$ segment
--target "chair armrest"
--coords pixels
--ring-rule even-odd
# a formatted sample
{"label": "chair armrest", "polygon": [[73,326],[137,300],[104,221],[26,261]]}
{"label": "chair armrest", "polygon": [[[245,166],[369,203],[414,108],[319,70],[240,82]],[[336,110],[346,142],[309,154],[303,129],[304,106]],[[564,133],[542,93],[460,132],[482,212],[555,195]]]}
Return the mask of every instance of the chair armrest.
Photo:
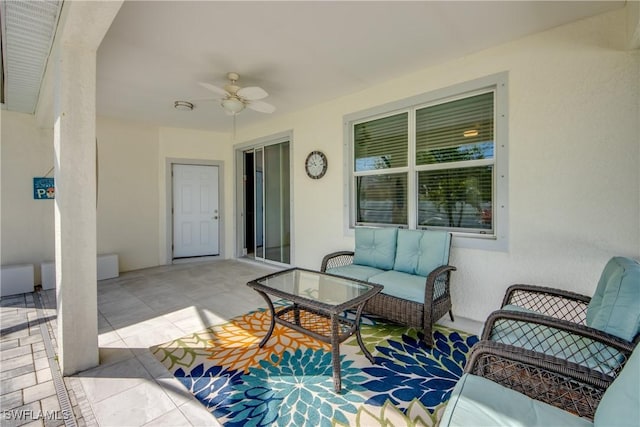
{"label": "chair armrest", "polygon": [[614,379],[610,377],[576,364],[537,352],[495,342],[481,341],[473,347],[464,372],[483,377],[535,399],[587,418],[593,419],[597,407],[604,393]]}
{"label": "chair armrest", "polygon": [[597,329],[567,321],[543,315],[505,310],[499,310],[492,313],[486,320],[482,334],[480,339],[502,342],[559,358],[567,360],[594,370],[598,370],[611,377],[616,377],[628,359],[635,345],[618,337]]}
{"label": "chair armrest", "polygon": [[322,261],[320,271],[325,272],[327,268],[331,268],[340,266],[349,265],[353,263],[354,251],[339,251],[337,252],[331,253],[325,256]]}
{"label": "chair armrest", "polygon": [[449,265],[443,265],[433,270],[427,277],[425,291],[425,307],[431,307],[431,303],[435,300],[443,297],[444,296],[449,296],[450,292],[450,273],[457,270],[456,267]]}
{"label": "chair armrest", "polygon": [[559,289],[540,286],[521,284],[516,284],[509,287],[506,292],[501,307],[510,304],[515,305],[538,312],[545,315],[581,324],[585,324],[587,307],[591,299],[590,297],[576,293]]}

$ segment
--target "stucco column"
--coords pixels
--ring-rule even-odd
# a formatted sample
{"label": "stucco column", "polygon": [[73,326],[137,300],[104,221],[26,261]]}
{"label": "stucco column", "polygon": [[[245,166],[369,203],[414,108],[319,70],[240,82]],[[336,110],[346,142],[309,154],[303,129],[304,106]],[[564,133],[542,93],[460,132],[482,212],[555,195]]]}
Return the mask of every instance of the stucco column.
{"label": "stucco column", "polygon": [[58,342],[59,362],[63,375],[70,375],[97,365],[99,361],[98,351],[97,302],[96,184],[96,50],[82,46],[62,44],[56,53],[54,85],[54,120],[55,180],[56,189],[55,202],[55,241]]}

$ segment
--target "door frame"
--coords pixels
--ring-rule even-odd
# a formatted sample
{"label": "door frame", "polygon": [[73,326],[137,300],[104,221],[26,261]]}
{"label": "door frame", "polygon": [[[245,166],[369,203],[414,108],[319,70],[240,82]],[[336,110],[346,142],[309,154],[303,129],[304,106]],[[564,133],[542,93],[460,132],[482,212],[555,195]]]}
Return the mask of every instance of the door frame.
{"label": "door frame", "polygon": [[225,259],[225,227],[226,221],[224,199],[224,162],[215,160],[175,158],[165,158],[165,243],[164,254],[168,265],[181,260],[174,260],[173,255],[173,181],[172,172],[174,164],[202,166],[218,166],[218,196],[219,222],[219,255],[204,257],[200,257],[197,259]]}
{"label": "door frame", "polygon": [[241,259],[244,255],[243,251],[245,238],[244,221],[245,210],[244,201],[244,151],[289,141],[289,147],[290,193],[290,264],[283,264],[268,260],[263,261],[267,263],[285,266],[295,265],[295,243],[294,190],[295,186],[294,173],[294,156],[293,131],[289,130],[268,136],[259,138],[238,144],[234,144],[235,190],[234,217],[235,243],[234,256]]}

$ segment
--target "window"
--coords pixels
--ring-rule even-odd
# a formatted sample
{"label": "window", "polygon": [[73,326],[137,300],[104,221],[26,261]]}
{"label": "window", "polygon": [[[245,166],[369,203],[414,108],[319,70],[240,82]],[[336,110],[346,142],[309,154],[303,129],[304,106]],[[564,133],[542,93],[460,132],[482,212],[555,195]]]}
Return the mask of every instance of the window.
{"label": "window", "polygon": [[[479,240],[500,242],[492,245],[498,249],[506,249],[507,212],[506,207],[507,188],[506,183],[506,72],[352,115],[345,117],[348,156],[350,160],[348,214],[350,227],[359,225],[438,229],[450,230],[457,239],[473,237]],[[479,244],[487,246],[492,242]],[[478,244],[463,245],[474,247]]]}

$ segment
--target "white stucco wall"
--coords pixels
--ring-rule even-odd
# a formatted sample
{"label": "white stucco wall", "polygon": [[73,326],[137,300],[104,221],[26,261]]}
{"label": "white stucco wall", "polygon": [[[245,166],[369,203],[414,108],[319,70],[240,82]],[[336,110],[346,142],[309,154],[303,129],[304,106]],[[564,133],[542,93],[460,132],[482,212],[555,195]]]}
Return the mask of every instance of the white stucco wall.
{"label": "white stucco wall", "polygon": [[0,226],[0,264],[27,263],[36,264],[34,281],[40,283],[39,262],[53,260],[54,244],[54,200],[33,200],[33,177],[43,177],[50,171],[49,177],[53,177],[53,129],[45,130],[37,128],[34,116],[2,110],[0,114],[1,138],[0,143],[1,195]]}
{"label": "white stucco wall", "polygon": [[[158,128],[128,122],[99,118],[97,122],[98,158],[97,253],[115,253],[119,255],[120,270],[125,271],[158,265],[158,195],[157,188]],[[2,174],[1,246],[1,264],[24,263],[35,264],[35,283],[40,283],[40,263],[54,260],[54,201],[33,200],[32,177],[44,176],[53,166],[53,129],[38,129],[34,115],[9,112],[2,110],[1,166]]]}
{"label": "white stucco wall", "polygon": [[128,271],[158,265],[159,261],[157,249],[159,217],[157,207],[159,200],[157,188],[158,164],[158,128],[153,126],[105,118],[98,118],[97,123],[98,155],[98,190],[97,233],[99,253],[118,253],[120,271]]}
{"label": "white stucco wall", "polygon": [[[244,130],[238,136],[238,140],[248,140],[290,129],[295,133],[292,146],[293,163],[294,247],[296,265],[318,269],[323,255],[334,250],[353,248],[353,236],[345,230],[344,215],[343,115],[503,71],[509,72],[509,251],[501,252],[453,248],[451,262],[459,268],[453,279],[454,312],[481,321],[500,304],[505,287],[516,282],[547,284],[591,295],[604,264],[613,254],[640,258],[640,188],[639,51],[625,51],[625,10],[619,10],[531,36],[397,79],[361,92]],[[305,156],[314,149],[321,149],[327,154],[329,165],[327,175],[319,181],[308,180],[303,168]]]}

